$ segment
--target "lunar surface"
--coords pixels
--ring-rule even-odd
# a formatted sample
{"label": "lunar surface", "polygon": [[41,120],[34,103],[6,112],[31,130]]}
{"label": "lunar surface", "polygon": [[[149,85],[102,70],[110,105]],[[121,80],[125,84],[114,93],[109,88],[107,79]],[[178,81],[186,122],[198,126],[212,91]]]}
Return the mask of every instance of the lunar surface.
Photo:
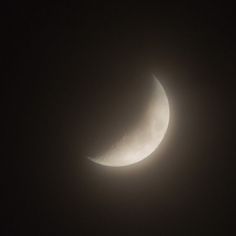
{"label": "lunar surface", "polygon": [[162,86],[155,76],[153,76],[153,80],[152,93],[150,99],[148,103],[145,111],[142,116],[140,121],[133,130],[123,136],[119,141],[115,143],[102,154],[102,155],[94,157],[87,157],[92,161],[98,164],[106,166],[114,167],[118,167],[130,165],[139,162],[147,157],[154,152],[159,145],[163,139],[167,129],[169,122],[169,106],[168,99],[164,90]]}

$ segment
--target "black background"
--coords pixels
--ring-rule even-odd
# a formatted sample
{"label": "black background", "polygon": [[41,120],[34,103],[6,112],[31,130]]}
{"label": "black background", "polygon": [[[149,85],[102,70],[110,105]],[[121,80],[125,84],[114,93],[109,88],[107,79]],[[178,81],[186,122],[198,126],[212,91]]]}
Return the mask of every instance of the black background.
{"label": "black background", "polygon": [[[71,4],[67,3],[60,4],[26,3],[11,1],[2,8],[3,23],[2,34],[4,41],[2,45],[3,65],[4,113],[7,122],[2,123],[4,130],[4,150],[6,154],[3,164],[3,210],[3,235],[188,235],[223,235],[233,229],[234,218],[233,216],[235,177],[233,161],[235,152],[233,144],[234,134],[234,124],[235,77],[233,60],[235,56],[235,43],[232,5],[207,3],[163,5],[157,2],[151,5],[125,4],[118,3],[102,4],[97,2]],[[149,87],[148,83],[151,73],[155,73],[165,88],[170,102],[171,116],[170,125],[165,139],[159,149],[147,159],[135,165],[122,168],[108,168],[91,163],[86,157],[104,149],[132,126],[145,106]]]}

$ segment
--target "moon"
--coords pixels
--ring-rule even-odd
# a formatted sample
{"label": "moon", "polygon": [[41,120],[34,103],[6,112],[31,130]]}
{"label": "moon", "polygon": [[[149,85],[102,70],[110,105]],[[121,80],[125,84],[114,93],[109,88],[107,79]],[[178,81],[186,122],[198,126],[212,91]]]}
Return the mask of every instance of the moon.
{"label": "moon", "polygon": [[139,122],[134,129],[130,131],[99,156],[93,157],[88,157],[88,159],[96,163],[104,166],[117,167],[127,166],[141,161],[149,156],[155,151],[163,139],[167,130],[169,122],[170,113],[169,104],[167,96],[163,87],[157,78],[153,74],[153,80],[152,93],[144,112]]}

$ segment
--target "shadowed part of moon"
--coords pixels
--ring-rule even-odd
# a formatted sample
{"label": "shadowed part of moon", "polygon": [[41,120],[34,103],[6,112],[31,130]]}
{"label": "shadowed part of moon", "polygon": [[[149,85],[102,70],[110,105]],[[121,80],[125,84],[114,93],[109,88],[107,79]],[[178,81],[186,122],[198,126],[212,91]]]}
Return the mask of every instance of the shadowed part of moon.
{"label": "shadowed part of moon", "polygon": [[142,118],[135,128],[126,134],[103,153],[102,155],[94,157],[89,157],[90,160],[98,164],[106,166],[117,167],[125,166],[133,164],[138,162],[144,159],[150,155],[159,145],[164,137],[168,126],[169,120],[169,105],[167,97],[163,87],[158,80],[154,76],[153,82],[153,86],[152,95],[148,104]]}

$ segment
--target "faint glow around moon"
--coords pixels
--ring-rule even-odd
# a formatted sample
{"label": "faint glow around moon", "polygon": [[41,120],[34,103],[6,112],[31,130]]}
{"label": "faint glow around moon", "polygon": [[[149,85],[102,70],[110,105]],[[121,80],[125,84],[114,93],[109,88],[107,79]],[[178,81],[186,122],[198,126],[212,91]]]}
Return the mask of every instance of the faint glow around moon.
{"label": "faint glow around moon", "polygon": [[139,124],[131,131],[121,138],[118,142],[113,145],[101,155],[96,157],[89,157],[90,160],[98,164],[106,166],[114,167],[118,167],[130,165],[139,162],[149,156],[159,145],[163,139],[167,129],[169,122],[169,102],[163,87],[162,86],[155,76],[153,76],[153,94],[147,106],[146,111],[143,116]]}

